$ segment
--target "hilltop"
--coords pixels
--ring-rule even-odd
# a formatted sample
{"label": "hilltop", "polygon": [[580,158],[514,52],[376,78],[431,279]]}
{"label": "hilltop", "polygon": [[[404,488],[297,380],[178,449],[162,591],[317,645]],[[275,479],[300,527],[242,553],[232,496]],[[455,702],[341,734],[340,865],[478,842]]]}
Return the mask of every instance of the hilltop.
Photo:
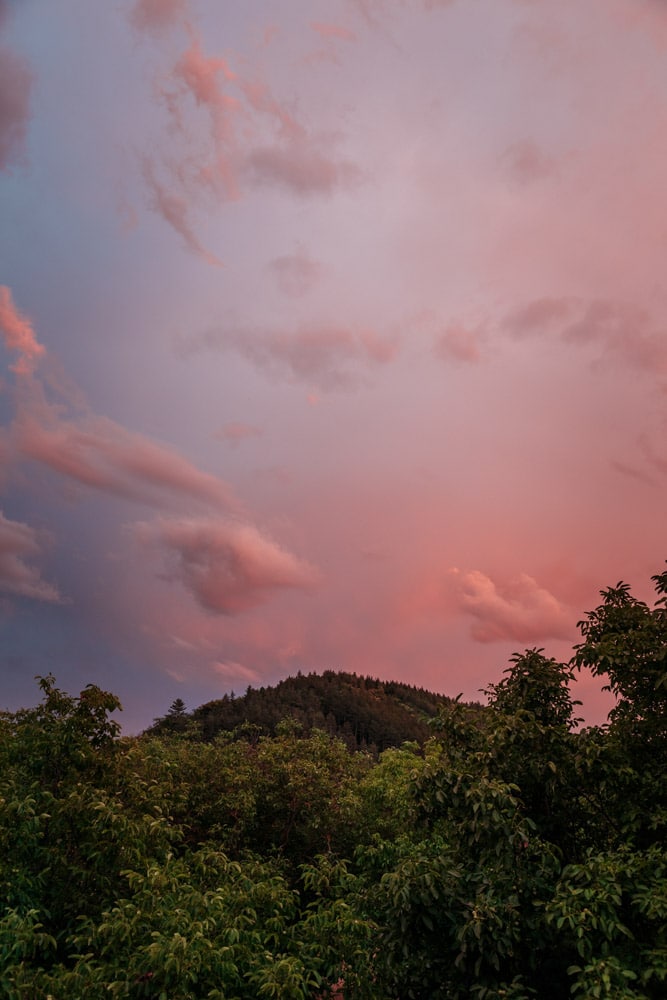
{"label": "hilltop", "polygon": [[208,741],[223,733],[233,733],[251,739],[275,735],[280,724],[293,719],[295,729],[307,736],[317,729],[343,740],[350,749],[366,749],[376,753],[411,740],[422,743],[430,735],[429,720],[437,715],[440,707],[452,699],[405,683],[328,670],[321,673],[299,673],[272,686],[248,689],[243,696],[226,695],[187,712],[182,702],[174,702],[166,715],[155,720],[149,732],[159,734],[186,732],[193,737]]}

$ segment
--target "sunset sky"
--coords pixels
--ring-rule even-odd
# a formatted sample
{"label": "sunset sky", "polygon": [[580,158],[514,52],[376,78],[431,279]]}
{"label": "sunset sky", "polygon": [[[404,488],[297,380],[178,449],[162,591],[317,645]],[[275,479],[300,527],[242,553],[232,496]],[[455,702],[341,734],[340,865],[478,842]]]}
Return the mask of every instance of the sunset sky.
{"label": "sunset sky", "polygon": [[[601,588],[625,579],[643,599],[653,601],[650,576],[663,570],[667,551],[667,3],[661,0],[41,0],[0,0],[0,709],[35,703],[35,675],[50,672],[73,694],[91,681],[120,695],[126,731],[137,732],[181,696],[188,707],[304,670],[343,669],[471,697],[500,678],[512,652],[536,645],[565,660]],[[584,678],[575,688],[590,722],[605,719],[598,681]]]}

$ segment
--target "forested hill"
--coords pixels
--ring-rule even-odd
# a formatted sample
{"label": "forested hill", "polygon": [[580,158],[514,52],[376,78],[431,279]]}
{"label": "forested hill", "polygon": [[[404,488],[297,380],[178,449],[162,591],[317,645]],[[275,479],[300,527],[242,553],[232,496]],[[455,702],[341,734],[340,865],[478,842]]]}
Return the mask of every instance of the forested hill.
{"label": "forested hill", "polygon": [[196,738],[210,740],[222,732],[236,732],[251,739],[276,735],[278,724],[293,719],[305,737],[316,728],[343,739],[350,749],[362,748],[377,752],[410,741],[422,742],[431,734],[427,721],[437,715],[439,707],[451,699],[401,682],[384,681],[354,674],[328,670],[322,673],[299,674],[284,680],[272,687],[248,688],[243,696],[226,695],[221,699],[211,701],[188,713],[181,701],[174,702],[166,715],[156,720],[149,732],[162,734],[184,731]]}

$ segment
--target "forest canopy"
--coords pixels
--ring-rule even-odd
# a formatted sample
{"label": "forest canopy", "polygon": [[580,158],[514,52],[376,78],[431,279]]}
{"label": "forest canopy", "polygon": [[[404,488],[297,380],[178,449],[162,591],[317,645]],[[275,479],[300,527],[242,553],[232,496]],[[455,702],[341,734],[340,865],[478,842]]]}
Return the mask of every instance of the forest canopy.
{"label": "forest canopy", "polygon": [[[331,996],[334,988],[351,1000],[396,1000],[591,997],[660,1000],[667,987],[667,572],[653,577],[657,598],[653,607],[635,598],[624,582],[601,592],[601,604],[580,621],[581,640],[568,663],[559,663],[538,648],[517,652],[481,707],[398,687],[389,699],[379,683],[342,674],[336,697],[336,674],[308,675],[306,683],[344,701],[355,686],[381,704],[395,697],[425,729],[399,744],[364,731],[359,718],[341,736],[334,708],[315,719],[289,711],[281,722],[270,715],[267,691],[260,700],[265,722],[248,714],[212,731],[212,707],[190,713],[179,702],[142,737],[121,737],[113,713],[120,708],[117,697],[91,684],[74,697],[60,690],[52,676],[41,678],[38,706],[0,715],[0,994],[12,1000],[138,998],[161,1000],[248,1000],[262,996],[299,1000]],[[579,729],[569,681],[580,670],[591,670],[617,697],[606,725]]]}

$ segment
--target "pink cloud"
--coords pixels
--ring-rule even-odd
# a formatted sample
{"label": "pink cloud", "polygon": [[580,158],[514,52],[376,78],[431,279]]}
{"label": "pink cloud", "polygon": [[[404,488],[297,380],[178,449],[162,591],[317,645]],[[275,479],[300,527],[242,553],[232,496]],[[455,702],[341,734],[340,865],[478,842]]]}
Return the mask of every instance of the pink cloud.
{"label": "pink cloud", "polygon": [[235,80],[235,75],[224,58],[216,57],[206,57],[202,50],[199,38],[193,34],[190,46],[185,52],[175,67],[174,76],[182,82],[198,104],[209,108],[215,113],[217,125],[222,136],[228,133],[228,127],[224,113],[239,106],[237,101],[222,91],[217,81],[220,74],[228,81]]}
{"label": "pink cloud", "polygon": [[235,118],[244,111],[239,99],[226,92],[220,82],[220,76],[228,84],[238,80],[225,58],[207,56],[203,53],[200,40],[194,29],[190,28],[191,44],[178,61],[170,76],[176,88],[175,92],[163,89],[162,94],[173,122],[179,130],[183,130],[187,107],[186,101],[190,99],[207,113],[209,121],[208,143],[194,159],[194,169],[192,168],[190,142],[179,150],[179,160],[175,172],[189,196],[207,191],[211,192],[217,200],[235,200],[239,195],[235,164],[236,150]]}
{"label": "pink cloud", "polygon": [[[149,206],[177,232],[188,249],[210,264],[219,265],[220,261],[203,246],[194,229],[193,215],[196,208],[213,208],[241,196],[241,179],[257,185],[277,185],[303,197],[330,195],[359,181],[360,170],[332,149],[333,140],[327,136],[313,136],[298,122],[289,108],[275,97],[266,83],[233,69],[226,58],[205,54],[198,32],[191,22],[187,22],[190,44],[156,86],[156,92],[168,116],[168,137],[161,150],[142,158],[142,173],[149,195]],[[156,18],[171,17],[171,7],[141,7],[142,17],[152,24]],[[286,286],[300,287],[294,270],[290,276],[283,272],[281,279]]]}
{"label": "pink cloud", "polygon": [[[157,86],[156,91],[168,114],[169,128],[169,146],[164,150],[142,158],[142,175],[150,196],[150,208],[162,217],[180,236],[188,249],[211,265],[221,266],[221,261],[204,247],[196,234],[192,219],[194,209],[202,205],[219,204],[239,197],[235,120],[244,110],[239,99],[226,92],[225,85],[236,81],[236,76],[224,58],[205,56],[197,31],[189,23],[190,43],[167,75]],[[204,117],[198,121],[195,109],[200,109]]]}
{"label": "pink cloud", "polygon": [[322,42],[321,47],[307,56],[305,61],[310,64],[321,62],[328,62],[338,65],[341,61],[339,54],[339,43],[348,43],[357,41],[357,36],[349,29],[333,23],[311,22],[310,28],[318,35]]}
{"label": "pink cloud", "polygon": [[644,472],[629,464],[613,458],[610,463],[612,468],[617,472],[625,477],[641,482],[649,486],[655,487],[657,484],[653,478]]}
{"label": "pink cloud", "polygon": [[188,199],[169,189],[157,178],[154,168],[148,159],[144,159],[142,172],[151,196],[150,204],[154,211],[162,217],[181,237],[186,246],[196,255],[200,257],[209,265],[219,267],[223,266],[222,262],[213,254],[205,248],[196,235],[189,219],[190,209]]}
{"label": "pink cloud", "polygon": [[137,0],[130,12],[130,19],[133,26],[139,30],[154,32],[160,32],[179,22],[185,17],[187,10],[187,0]]}
{"label": "pink cloud", "polygon": [[473,638],[480,643],[488,643],[500,640],[514,640],[525,643],[539,641],[548,638],[568,638],[573,632],[573,622],[568,610],[552,593],[542,587],[529,575],[522,573],[513,580],[503,584],[496,583],[490,577],[478,570],[463,572],[455,568],[451,572],[461,610],[474,619],[470,631]]}
{"label": "pink cloud", "polygon": [[202,608],[218,614],[231,615],[260,606],[276,589],[309,589],[317,582],[317,575],[314,569],[264,536],[255,527],[245,524],[199,519],[163,519],[151,524],[145,523],[136,526],[137,537],[145,544],[155,544],[164,551],[169,565],[168,578],[177,580],[191,592]]}
{"label": "pink cloud", "polygon": [[63,407],[48,403],[37,385],[22,396],[12,432],[16,453],[46,466],[64,477],[87,487],[157,506],[178,498],[192,500],[226,509],[236,508],[237,503],[227,485],[212,475],[202,472],[179,454],[140,435],[131,432],[111,420],[87,414],[69,419],[63,415]]}
{"label": "pink cloud", "polygon": [[277,124],[280,135],[287,140],[300,138],[304,134],[304,130],[291,113],[278,101],[274,98],[267,85],[261,81],[247,81],[240,79],[239,86],[249,105],[254,111],[266,115]]}
{"label": "pink cloud", "polygon": [[658,454],[655,448],[649,439],[647,434],[642,434],[639,438],[639,446],[641,451],[650,465],[657,471],[664,475],[667,475],[667,455],[662,455]]}
{"label": "pink cloud", "polygon": [[383,19],[385,17],[388,4],[388,0],[350,0],[353,6],[357,8],[370,27],[376,28],[380,27]]}
{"label": "pink cloud", "polygon": [[246,440],[262,436],[263,432],[260,427],[239,422],[229,422],[222,427],[215,435],[217,439],[224,441],[236,447],[242,442]]}
{"label": "pink cloud", "polygon": [[7,170],[18,163],[24,153],[28,122],[30,114],[30,95],[33,79],[29,66],[23,59],[7,48],[0,46],[0,171]]}
{"label": "pink cloud", "polygon": [[[204,609],[227,615],[255,607],[282,589],[309,589],[318,578],[312,567],[264,536],[252,525],[239,521],[221,521],[210,516],[183,519],[163,516],[166,509],[192,508],[194,501],[215,512],[214,517],[238,515],[239,505],[226,483],[200,470],[179,454],[82,407],[77,393],[69,395],[62,379],[45,385],[37,377],[21,383],[16,394],[17,414],[8,432],[7,445],[11,447],[10,459],[29,459],[86,488],[156,507],[162,514],[155,522],[136,525],[135,537],[158,546],[170,563],[170,579],[179,579]],[[0,591],[52,601],[60,600],[56,589],[43,581],[26,560],[40,551],[36,534],[25,525],[0,517]],[[10,309],[9,333],[28,347],[36,342],[30,326]],[[253,431],[247,425],[236,425],[226,430],[235,440]],[[47,397],[62,390],[57,403]]]}
{"label": "pink cloud", "polygon": [[581,314],[563,330],[562,335],[565,341],[583,344],[593,342],[601,345],[607,358],[614,355],[622,361],[631,363],[634,367],[661,374],[667,373],[667,341],[664,331],[651,329],[651,316],[645,308],[634,303],[619,302],[611,300],[596,300],[584,305]]}
{"label": "pink cloud", "polygon": [[311,22],[311,29],[324,38],[341,40],[350,42],[356,40],[356,35],[350,30],[342,26],[333,23]]}
{"label": "pink cloud", "polygon": [[481,357],[479,348],[480,330],[472,330],[459,325],[451,325],[445,329],[436,342],[435,349],[436,356],[446,361],[458,361],[468,363],[477,363]]}
{"label": "pink cloud", "polygon": [[663,0],[648,0],[644,3],[640,4],[633,3],[632,0],[616,0],[609,7],[610,12],[617,18],[623,31],[643,30],[653,45],[661,52],[667,47],[667,19]]}
{"label": "pink cloud", "polygon": [[186,350],[209,348],[235,351],[259,368],[286,372],[292,378],[314,384],[324,391],[349,387],[355,383],[354,366],[382,365],[391,361],[396,353],[396,343],[368,330],[355,331],[341,327],[309,326],[293,332],[254,330],[241,328],[210,331],[191,339],[186,346]]}
{"label": "pink cloud", "polygon": [[322,274],[322,266],[299,247],[294,254],[281,256],[273,259],[268,266],[280,289],[284,294],[290,297],[302,297],[312,290]]}
{"label": "pink cloud", "polygon": [[358,338],[368,359],[375,363],[383,365],[388,363],[394,360],[398,352],[398,346],[395,340],[383,336],[370,329],[363,329],[359,331]]}
{"label": "pink cloud", "polygon": [[28,373],[33,367],[36,360],[45,353],[45,349],[37,340],[30,320],[17,309],[13,301],[11,290],[6,286],[0,286],[0,331],[8,348],[19,353],[21,357],[18,363],[14,366],[14,370],[22,374]]}
{"label": "pink cloud", "polygon": [[562,327],[563,323],[572,316],[575,301],[566,297],[545,297],[533,300],[519,307],[506,316],[504,325],[513,335],[518,337],[538,335],[552,330],[556,326]]}
{"label": "pink cloud", "polygon": [[654,327],[651,315],[645,307],[632,302],[619,301],[612,299],[596,299],[588,300],[572,297],[535,299],[509,314],[504,321],[505,328],[516,337],[548,335],[555,336],[565,343],[581,346],[596,345],[602,350],[596,361],[609,363],[614,361],[631,364],[635,368],[660,375],[667,374],[667,339],[663,330]]}
{"label": "pink cloud", "polygon": [[508,167],[515,180],[522,184],[526,184],[541,180],[553,174],[556,169],[554,161],[551,157],[544,153],[534,141],[529,139],[524,139],[511,144],[505,150],[501,158]]}
{"label": "pink cloud", "polygon": [[258,671],[244,665],[235,661],[217,661],[212,664],[212,670],[226,680],[241,680],[251,684],[255,684],[261,680],[261,675]]}
{"label": "pink cloud", "polygon": [[41,550],[37,532],[24,523],[10,520],[0,510],[0,591],[15,597],[26,597],[52,603],[61,601],[57,588],[43,580],[38,570],[28,564],[27,560],[39,555]]}
{"label": "pink cloud", "polygon": [[278,145],[270,145],[257,147],[249,153],[246,163],[250,177],[258,184],[273,184],[284,188],[301,197],[333,194],[338,190],[350,188],[361,179],[361,171],[349,161],[338,159],[327,149],[323,140],[319,142],[304,133]]}

